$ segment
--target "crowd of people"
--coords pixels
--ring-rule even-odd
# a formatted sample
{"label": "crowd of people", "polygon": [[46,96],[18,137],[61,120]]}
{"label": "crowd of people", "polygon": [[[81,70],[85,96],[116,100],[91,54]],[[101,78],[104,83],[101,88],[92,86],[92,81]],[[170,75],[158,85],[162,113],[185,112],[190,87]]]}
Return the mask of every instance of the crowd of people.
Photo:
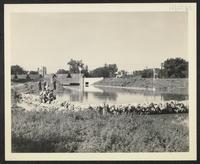
{"label": "crowd of people", "polygon": [[54,100],[56,99],[56,94],[55,96],[54,90],[56,90],[56,77],[55,73],[52,77],[52,81],[51,82],[53,86],[53,89],[51,89],[47,81],[45,81],[39,80],[38,86],[40,93],[40,99],[41,103],[50,103]]}

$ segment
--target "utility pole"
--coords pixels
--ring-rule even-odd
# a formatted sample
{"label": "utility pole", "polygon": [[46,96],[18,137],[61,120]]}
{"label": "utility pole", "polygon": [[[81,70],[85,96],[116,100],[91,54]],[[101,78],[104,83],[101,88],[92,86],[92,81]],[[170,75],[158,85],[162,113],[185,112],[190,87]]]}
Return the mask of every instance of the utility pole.
{"label": "utility pole", "polygon": [[163,77],[163,69],[164,63],[161,63],[161,74],[160,75],[162,79]]}
{"label": "utility pole", "polygon": [[153,70],[153,91],[155,91],[154,83],[155,79],[155,68],[151,69]]}

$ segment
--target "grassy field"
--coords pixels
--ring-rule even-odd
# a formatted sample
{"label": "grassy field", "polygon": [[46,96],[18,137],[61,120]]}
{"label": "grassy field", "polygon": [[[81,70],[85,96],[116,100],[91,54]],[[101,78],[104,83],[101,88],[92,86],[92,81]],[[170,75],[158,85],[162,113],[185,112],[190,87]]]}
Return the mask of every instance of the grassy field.
{"label": "grassy field", "polygon": [[184,152],[189,150],[188,114],[175,114],[153,115],[128,115],[124,114],[116,116],[117,115],[99,115],[97,112],[89,110],[75,112],[73,111],[64,111],[66,112],[58,111],[25,111],[19,108],[19,109],[15,107],[15,110],[12,110],[12,151],[15,152]]}

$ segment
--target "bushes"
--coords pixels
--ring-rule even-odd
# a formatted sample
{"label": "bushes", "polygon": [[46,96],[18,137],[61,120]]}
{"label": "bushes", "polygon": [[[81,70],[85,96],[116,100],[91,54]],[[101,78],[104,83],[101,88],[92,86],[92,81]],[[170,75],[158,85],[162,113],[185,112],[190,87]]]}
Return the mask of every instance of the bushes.
{"label": "bushes", "polygon": [[189,118],[187,114],[167,115],[134,115],[132,116],[124,114],[120,115],[100,115],[93,111],[88,110],[76,112],[72,111],[63,112],[59,111],[55,112],[35,111],[30,111],[26,112],[22,110],[14,110],[12,114],[12,151],[15,152],[144,152],[167,151],[189,151],[188,128],[181,123]]}

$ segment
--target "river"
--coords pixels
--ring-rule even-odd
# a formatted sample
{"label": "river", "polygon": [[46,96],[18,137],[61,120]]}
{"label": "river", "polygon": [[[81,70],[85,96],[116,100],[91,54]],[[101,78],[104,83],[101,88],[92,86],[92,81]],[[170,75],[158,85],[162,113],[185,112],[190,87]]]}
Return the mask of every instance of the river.
{"label": "river", "polygon": [[83,104],[101,104],[105,103],[114,104],[128,104],[149,103],[153,102],[157,103],[161,103],[169,101],[174,101],[188,103],[188,95],[178,94],[164,93],[158,90],[141,89],[137,89],[119,88],[115,87],[95,86],[86,87],[83,89],[81,89],[80,86],[65,86],[65,92],[61,93],[57,95],[57,98],[62,100],[65,101],[75,102]]}

